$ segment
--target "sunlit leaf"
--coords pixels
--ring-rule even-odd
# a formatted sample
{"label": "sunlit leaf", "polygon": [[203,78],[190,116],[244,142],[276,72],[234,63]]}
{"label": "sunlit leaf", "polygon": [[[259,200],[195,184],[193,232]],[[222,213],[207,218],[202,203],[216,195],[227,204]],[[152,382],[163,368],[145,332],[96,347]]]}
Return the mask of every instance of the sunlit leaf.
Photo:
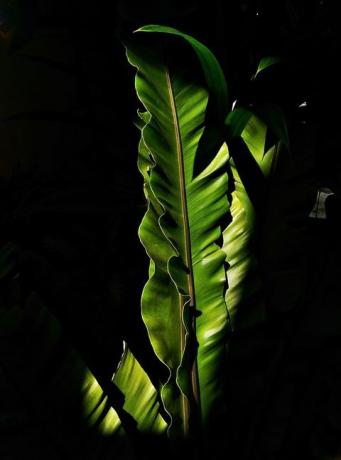
{"label": "sunlit leaf", "polygon": [[[228,318],[224,297],[225,283],[224,254],[216,243],[221,234],[220,221],[228,211],[227,192],[227,175],[224,170],[227,160],[227,150],[211,151],[204,141],[207,128],[205,122],[210,86],[218,84],[210,73],[216,64],[208,50],[195,42],[190,41],[209,80],[204,86],[184,69],[170,64],[158,45],[162,37],[155,34],[154,43],[145,48],[140,37],[128,45],[128,58],[131,64],[137,68],[136,85],[137,94],[149,115],[145,120],[140,144],[139,167],[145,182],[145,192],[149,206],[139,231],[141,240],[151,260],[150,278],[144,289],[142,297],[142,313],[155,352],[159,358],[169,369],[169,378],[161,392],[165,407],[172,419],[170,434],[174,436],[188,435],[191,431],[191,421],[200,415],[203,424],[224,411],[224,405],[222,376]],[[195,163],[199,150],[203,151],[208,166],[195,174]],[[183,35],[171,29],[149,26],[141,31]],[[225,94],[224,88],[220,89],[216,94]],[[196,339],[199,343],[195,360]]]}
{"label": "sunlit leaf", "polygon": [[165,432],[167,428],[167,424],[160,413],[160,403],[158,397],[158,392],[152,384],[148,376],[127,346],[125,345],[121,362],[114,376],[113,380],[117,387],[121,390],[125,397],[124,409],[136,420],[138,430],[142,432],[161,434]]}
{"label": "sunlit leaf", "polygon": [[[229,287],[226,293],[226,302],[229,308],[233,329],[238,330],[245,329],[264,322],[266,318],[265,303],[257,256],[255,249],[255,236],[258,224],[257,217],[254,207],[241,179],[242,171],[237,170],[231,158],[230,163],[235,185],[235,189],[232,195],[231,209],[232,221],[224,232],[224,248],[229,266],[227,274]],[[241,136],[261,170],[265,180],[270,176],[272,163],[277,147],[273,146],[269,151],[265,151],[267,127],[260,119],[253,115],[249,120]]]}

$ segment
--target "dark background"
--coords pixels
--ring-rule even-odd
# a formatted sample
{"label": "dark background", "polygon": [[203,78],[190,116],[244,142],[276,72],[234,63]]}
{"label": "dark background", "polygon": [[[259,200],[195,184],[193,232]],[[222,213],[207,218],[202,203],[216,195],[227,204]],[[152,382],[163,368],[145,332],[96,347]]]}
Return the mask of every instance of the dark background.
{"label": "dark background", "polygon": [[[337,194],[340,189],[340,156],[338,140],[339,77],[337,67],[340,54],[339,23],[335,5],[329,0],[246,1],[147,1],[97,2],[0,0],[0,242],[12,241],[18,246],[22,293],[37,291],[61,321],[76,346],[93,366],[96,374],[106,376],[112,374],[121,352],[121,342],[124,338],[157,382],[164,374],[147,345],[146,332],[139,318],[139,296],[147,276],[147,259],[137,237],[137,228],[145,210],[141,181],[136,166],[138,133],[133,123],[137,106],[133,84],[134,73],[127,63],[121,40],[137,27],[149,23],[159,23],[174,26],[198,38],[216,54],[227,76],[232,99],[246,104],[266,101],[280,105],[287,117],[292,153],[280,159],[275,176],[269,187],[257,248],[267,301],[268,318],[265,324],[236,330],[231,340],[227,384],[231,393],[230,416],[226,423],[232,459],[338,458],[341,453],[340,341],[341,321],[338,298],[339,270],[338,199],[329,204],[327,221],[308,220],[318,186],[331,187]],[[250,79],[262,56],[280,56],[284,61],[254,83]]]}

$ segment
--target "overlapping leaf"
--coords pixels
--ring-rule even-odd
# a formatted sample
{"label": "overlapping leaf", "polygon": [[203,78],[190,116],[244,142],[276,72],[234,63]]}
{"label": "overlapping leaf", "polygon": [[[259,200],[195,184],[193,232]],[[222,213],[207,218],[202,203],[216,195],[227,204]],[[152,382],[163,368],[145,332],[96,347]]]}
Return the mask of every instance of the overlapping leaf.
{"label": "overlapping leaf", "polygon": [[[257,222],[257,217],[253,205],[232,159],[230,159],[231,168],[235,184],[235,189],[232,195],[231,209],[232,221],[224,232],[224,250],[227,255],[227,261],[229,265],[228,274],[228,280],[229,288],[226,293],[226,299],[231,315],[232,325],[235,330],[244,329],[265,322],[265,307],[263,295],[262,282],[260,277],[257,257],[255,251],[255,234]],[[253,115],[249,119],[241,135],[250,152],[260,168],[265,178],[269,177],[271,166],[276,150],[276,144],[266,151],[266,137],[267,129],[265,124],[260,119]]]}
{"label": "overlapping leaf", "polygon": [[158,397],[157,389],[153,386],[148,376],[127,346],[125,344],[122,359],[117,371],[114,376],[113,381],[122,392],[125,397],[124,409],[130,414],[137,423],[137,428],[140,432],[144,432],[156,434],[160,434],[165,433],[168,425],[160,413],[160,403]]}

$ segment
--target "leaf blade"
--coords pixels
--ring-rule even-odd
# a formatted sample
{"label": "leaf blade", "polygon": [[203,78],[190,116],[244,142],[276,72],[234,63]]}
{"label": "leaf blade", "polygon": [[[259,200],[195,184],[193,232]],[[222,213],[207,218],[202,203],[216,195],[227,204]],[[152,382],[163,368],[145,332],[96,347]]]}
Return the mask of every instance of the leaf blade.
{"label": "leaf blade", "polygon": [[122,359],[114,376],[113,381],[125,397],[124,409],[136,420],[138,430],[143,433],[163,434],[167,428],[167,424],[160,413],[160,405],[158,399],[158,394],[148,377],[148,376],[127,346],[125,344]]}
{"label": "leaf blade", "polygon": [[[227,194],[227,175],[222,167],[227,161],[227,150],[221,151],[217,160],[215,151],[209,151],[206,144],[200,146],[206,126],[205,121],[208,99],[208,89],[191,80],[182,69],[171,69],[161,53],[128,44],[128,61],[138,69],[135,82],[138,97],[151,116],[142,130],[143,157],[147,148],[154,164],[148,172],[142,165],[142,170],[149,207],[140,227],[140,238],[151,260],[150,278],[142,293],[142,312],[156,355],[169,367],[169,378],[162,390],[162,397],[172,418],[171,430],[175,429],[175,436],[187,435],[189,422],[194,412],[193,401],[195,402],[193,377],[197,371],[200,387],[200,398],[203,424],[210,418],[213,408],[218,409],[217,401],[222,401],[222,389],[216,377],[221,374],[227,323],[227,311],[223,294],[226,282],[224,264],[225,257],[216,243],[220,236],[219,221],[228,209]],[[205,149],[208,166],[197,174],[194,166],[199,147]],[[192,359],[195,354],[195,344],[194,329],[198,333],[199,343],[196,369]],[[200,286],[212,278],[212,289],[207,290],[210,294],[205,298]],[[195,318],[190,306],[201,309],[201,316]],[[210,221],[208,212],[211,204],[214,210]],[[191,376],[187,371],[190,362],[192,369]],[[219,359],[211,359],[215,351]],[[206,217],[207,226],[200,225]],[[200,293],[201,300],[197,298],[196,292]],[[217,324],[211,323],[218,317]],[[206,207],[201,205],[206,199]]]}

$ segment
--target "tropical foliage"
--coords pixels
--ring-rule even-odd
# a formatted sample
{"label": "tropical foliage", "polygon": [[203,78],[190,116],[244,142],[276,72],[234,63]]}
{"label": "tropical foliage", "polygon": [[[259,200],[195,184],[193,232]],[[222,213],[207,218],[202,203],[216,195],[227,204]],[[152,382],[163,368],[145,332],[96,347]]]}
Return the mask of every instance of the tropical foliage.
{"label": "tropical foliage", "polygon": [[[278,111],[256,110],[231,104],[225,77],[216,58],[202,43],[174,29],[160,26],[145,26],[126,42],[128,61],[137,69],[135,83],[137,95],[143,107],[136,122],[141,132],[137,164],[144,181],[144,192],[148,207],[139,229],[139,237],[150,259],[149,277],[141,296],[141,312],[148,336],[154,354],[166,372],[166,377],[152,370],[146,359],[125,340],[120,351],[116,346],[112,356],[122,355],[120,361],[109,364],[114,376],[102,371],[91,351],[91,342],[84,349],[63,326],[63,317],[58,318],[36,293],[22,291],[20,279],[20,247],[11,243],[3,244],[0,255],[1,304],[0,309],[0,368],[8,384],[8,391],[20,401],[19,414],[12,425],[16,429],[34,424],[47,440],[41,447],[41,458],[130,458],[157,455],[152,449],[160,445],[176,449],[188,443],[196,457],[224,457],[228,448],[225,421],[228,416],[228,345],[232,330],[245,329],[265,320],[266,315],[259,271],[253,245],[259,204],[266,193],[266,181],[282,140],[288,144],[285,125]],[[254,78],[278,60],[270,58],[261,63]],[[249,176],[250,162],[255,168],[260,186],[258,190],[253,189],[254,178]]]}

